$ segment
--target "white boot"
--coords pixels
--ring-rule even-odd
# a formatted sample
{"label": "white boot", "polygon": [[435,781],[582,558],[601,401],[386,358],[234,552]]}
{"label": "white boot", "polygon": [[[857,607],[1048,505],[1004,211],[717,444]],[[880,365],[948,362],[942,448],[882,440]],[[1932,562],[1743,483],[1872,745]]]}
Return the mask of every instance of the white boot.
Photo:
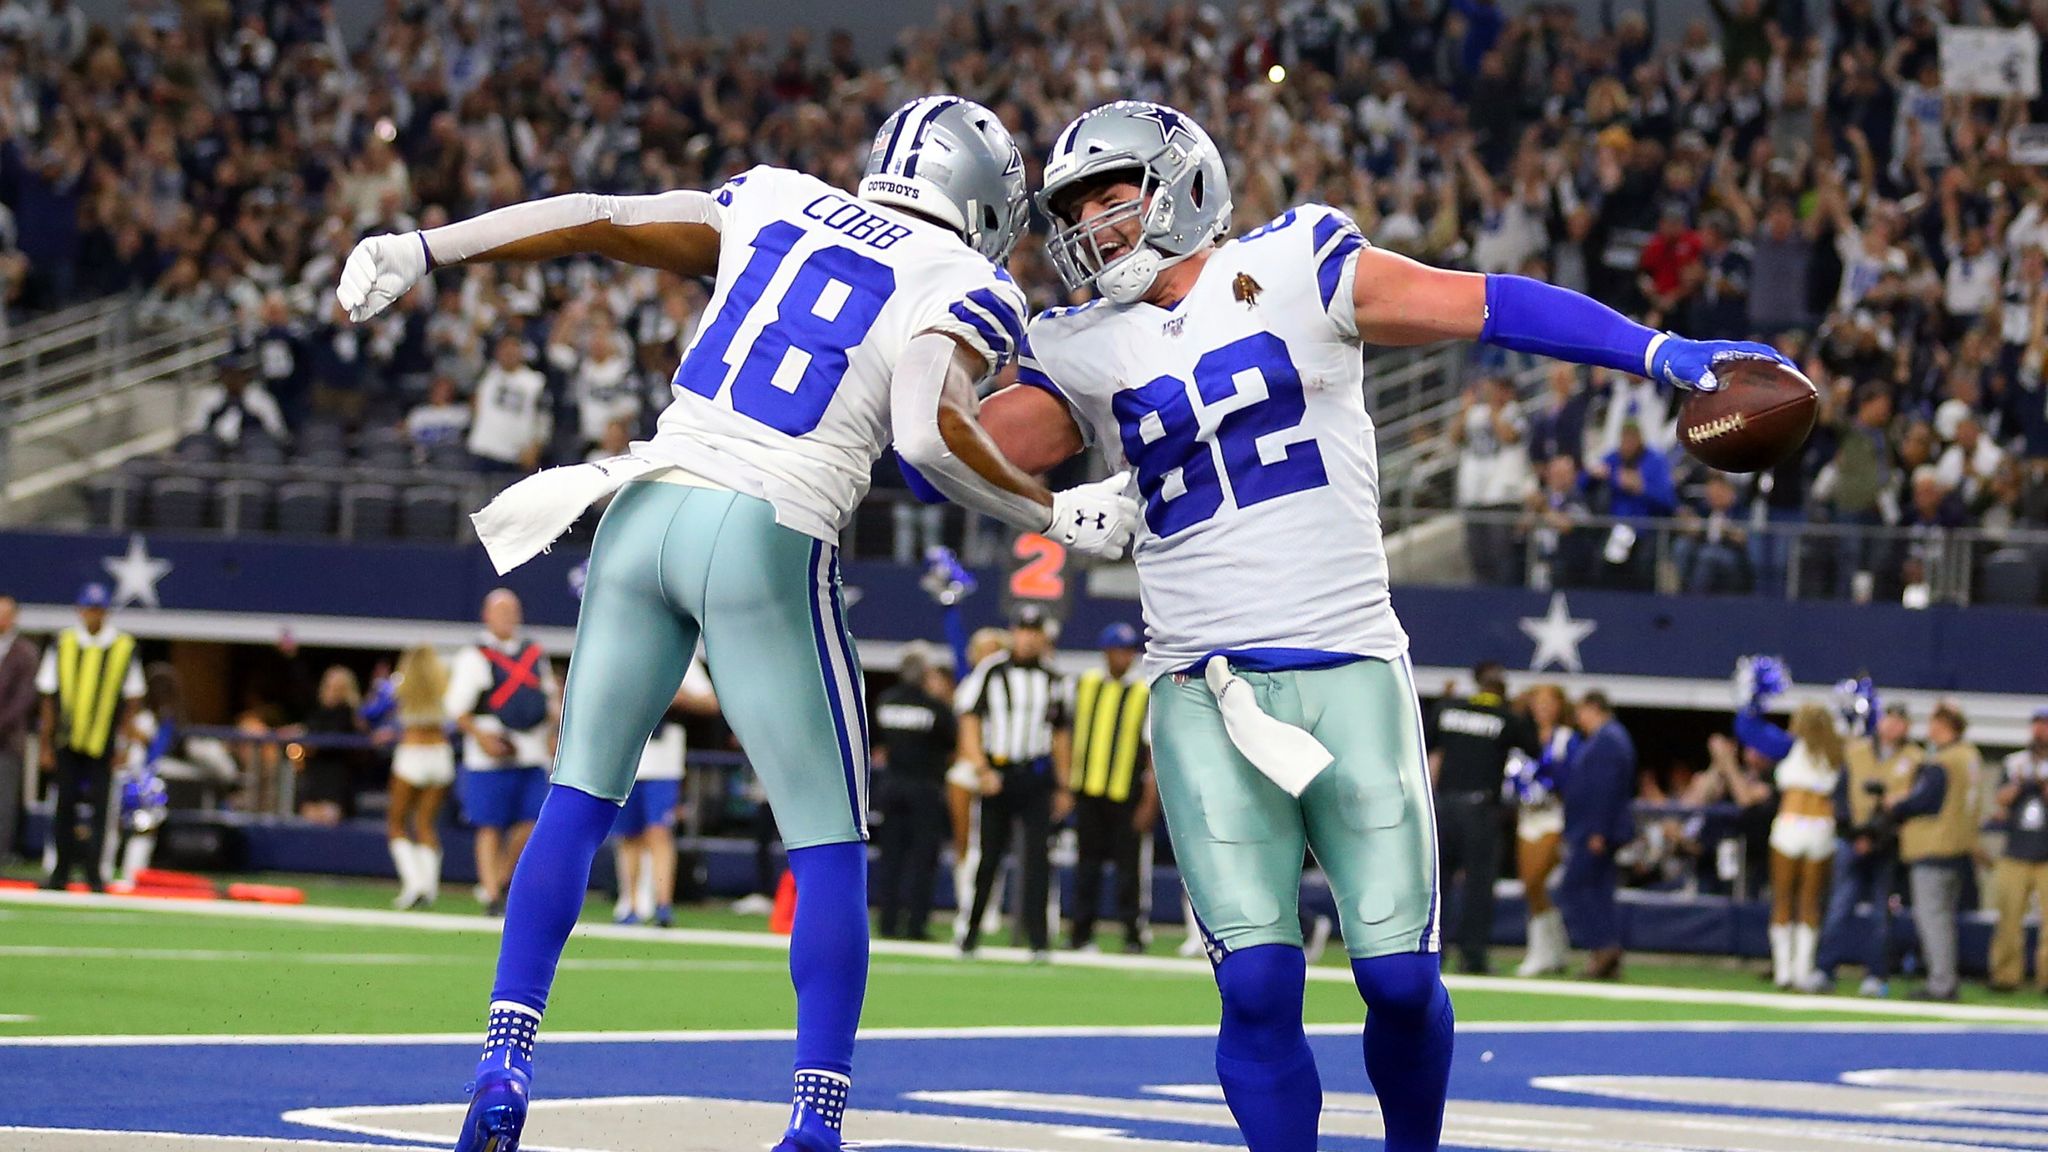
{"label": "white boot", "polygon": [[1530,918],[1527,931],[1528,945],[1524,960],[1516,969],[1517,976],[1532,977],[1563,971],[1565,958],[1565,935],[1561,912],[1553,908]]}
{"label": "white boot", "polygon": [[974,893],[975,870],[978,864],[978,854],[971,850],[955,862],[952,871],[956,908],[953,931],[953,941],[956,946],[965,940],[967,920],[971,910]]}
{"label": "white boot", "polygon": [[1772,972],[1773,984],[1780,989],[1788,989],[1792,983],[1792,924],[1771,924],[1768,929],[1772,960]]}
{"label": "white boot", "polygon": [[420,898],[424,904],[431,905],[438,899],[443,853],[439,847],[413,842],[412,853],[415,865],[414,881]]}
{"label": "white boot", "polygon": [[400,885],[400,890],[393,902],[394,908],[409,909],[420,897],[417,875],[417,863],[413,853],[414,845],[411,841],[399,838],[393,838],[388,841],[388,848]]}
{"label": "white boot", "polygon": [[1816,983],[1815,965],[1818,939],[1818,930],[1815,926],[1803,923],[1794,923],[1791,929],[1791,965],[1792,987],[1805,991],[1814,990]]}

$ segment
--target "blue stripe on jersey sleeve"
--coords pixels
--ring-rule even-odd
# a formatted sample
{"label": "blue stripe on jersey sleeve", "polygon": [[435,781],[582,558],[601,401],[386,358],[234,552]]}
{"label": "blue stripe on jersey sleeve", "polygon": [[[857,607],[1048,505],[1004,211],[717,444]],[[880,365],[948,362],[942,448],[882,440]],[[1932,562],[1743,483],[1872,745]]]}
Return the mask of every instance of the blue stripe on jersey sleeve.
{"label": "blue stripe on jersey sleeve", "polygon": [[967,300],[983,309],[999,321],[1010,338],[1011,345],[1015,347],[1023,345],[1023,328],[1021,314],[1002,297],[988,289],[978,289],[968,293]]}
{"label": "blue stripe on jersey sleeve", "polygon": [[1011,358],[1013,346],[996,327],[980,316],[977,311],[969,308],[963,303],[954,303],[949,310],[955,318],[972,327],[982,338],[994,355],[999,364]]}
{"label": "blue stripe on jersey sleeve", "polygon": [[1320,252],[1336,233],[1343,229],[1347,221],[1332,212],[1319,218],[1314,226],[1312,236],[1312,251]]}
{"label": "blue stripe on jersey sleeve", "polygon": [[1364,241],[1357,233],[1347,231],[1321,260],[1317,270],[1317,280],[1324,310],[1328,311],[1338,287],[1346,259],[1362,247]]}

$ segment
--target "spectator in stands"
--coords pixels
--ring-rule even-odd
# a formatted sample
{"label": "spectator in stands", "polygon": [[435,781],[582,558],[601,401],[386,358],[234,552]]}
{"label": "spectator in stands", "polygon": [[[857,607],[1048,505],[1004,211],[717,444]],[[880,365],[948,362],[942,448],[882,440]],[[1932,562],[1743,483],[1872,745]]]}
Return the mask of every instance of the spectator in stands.
{"label": "spectator in stands", "polygon": [[36,715],[37,691],[34,683],[38,662],[37,647],[17,632],[18,606],[14,597],[0,594],[0,869],[11,863],[15,855],[23,789],[24,760],[23,752]]}
{"label": "spectator in stands", "polygon": [[444,373],[435,373],[427,398],[408,413],[403,428],[419,459],[438,457],[453,446],[466,444],[472,421],[473,405],[460,400],[455,379]]}
{"label": "spectator in stands", "polygon": [[633,387],[631,350],[625,335],[618,328],[608,308],[603,303],[576,301],[567,306],[555,325],[548,351],[549,364],[568,380],[568,391],[577,408],[582,446],[586,450],[603,440],[609,426],[617,420],[638,421],[642,399]]}
{"label": "spectator in stands", "polygon": [[[1887,500],[1896,516],[1895,497],[1888,497],[1896,482],[1894,454],[1888,431],[1892,415],[1892,398],[1888,387],[1873,381],[1856,389],[1853,420],[1841,430],[1838,448],[1829,466],[1832,478],[1826,485],[1835,523],[1855,528],[1879,528],[1887,523]],[[1877,543],[1862,535],[1845,537],[1838,563],[1838,596],[1848,596],[1859,581],[1866,586],[1873,578],[1872,569],[1879,554]]]}
{"label": "spectator in stands", "polygon": [[1516,539],[1529,559],[1528,586],[1540,589],[1576,587],[1589,584],[1593,542],[1586,524],[1589,514],[1577,458],[1561,453],[1550,458],[1542,468],[1542,487],[1525,497],[1525,509],[1516,526]]}
{"label": "spectator in stands", "polygon": [[1557,456],[1569,456],[1575,464],[1583,458],[1585,448],[1585,432],[1592,394],[1583,385],[1584,370],[1579,366],[1559,361],[1549,365],[1546,374],[1546,389],[1538,408],[1528,416],[1527,457],[1540,473]]}
{"label": "spectator in stands", "polygon": [[1702,265],[1704,247],[1701,235],[1690,227],[1688,206],[1681,201],[1670,201],[1662,208],[1657,230],[1641,251],[1639,291],[1648,306],[1643,322],[1655,326],[1676,323],[1689,299],[1704,281]]}
{"label": "spectator in stands", "polygon": [[1640,420],[1632,417],[1623,420],[1618,446],[1586,470],[1591,479],[1600,485],[1606,513],[1625,522],[1614,527],[1603,550],[1608,581],[1620,587],[1648,589],[1654,574],[1655,547],[1643,533],[1648,530],[1647,519],[1668,517],[1677,510],[1677,494],[1665,454],[1648,450]]}
{"label": "spectator in stands", "polygon": [[1984,433],[1981,421],[1974,413],[1966,413],[1956,422],[1953,434],[1937,465],[1937,474],[1945,487],[1966,502],[1977,501],[2004,462],[2005,454],[1995,441]]}
{"label": "spectator in stands", "polygon": [[[317,824],[334,826],[353,813],[357,771],[361,760],[359,748],[317,742],[308,748],[303,758],[296,766],[298,777],[296,800],[299,817]],[[344,665],[332,665],[322,675],[314,707],[302,723],[280,731],[281,736],[305,735],[327,740],[364,735],[358,711],[363,700],[356,674]]]}
{"label": "spectator in stands", "polygon": [[254,378],[256,370],[255,354],[249,349],[237,347],[224,354],[218,362],[218,383],[202,388],[196,395],[186,430],[188,435],[206,437],[224,449],[233,449],[242,443],[245,436],[266,435],[281,445],[290,438],[284,418],[276,401]]}
{"label": "spectator in stands", "polygon": [[1952,1002],[1958,995],[1958,923],[1966,877],[1977,842],[1977,815],[1973,797],[1980,758],[1975,748],[1963,741],[1966,721],[1955,705],[1945,703],[1936,707],[1928,720],[1929,753],[1909,779],[1893,781],[1880,806],[1899,828],[1901,860],[1908,868],[1912,912],[1928,977],[1924,986],[1912,998]]}
{"label": "spectator in stands", "polygon": [[525,363],[525,343],[517,334],[505,333],[497,339],[493,364],[484,374],[476,388],[474,414],[467,445],[476,467],[485,473],[530,472],[538,466],[554,425],[545,375]]}
{"label": "spectator in stands", "polygon": [[301,428],[312,406],[311,379],[308,372],[305,334],[288,307],[284,291],[272,290],[263,296],[257,318],[257,329],[248,343],[255,354],[261,386],[276,401],[287,428]]}
{"label": "spectator in stands", "polygon": [[390,796],[387,814],[388,844],[401,889],[393,905],[402,910],[431,906],[438,898],[443,858],[438,826],[439,811],[456,776],[454,752],[449,739],[450,717],[447,706],[448,669],[436,651],[423,644],[402,653],[396,670],[394,694],[399,737],[392,751]]}
{"label": "spectator in stands", "polygon": [[[1818,217],[1802,223],[1789,199],[1773,198],[1764,216],[1761,231],[1753,234],[1750,289],[1747,296],[1747,318],[1750,331],[1765,335],[1812,326],[1808,287],[1813,260]],[[1737,211],[1747,211],[1746,196],[1730,201]]]}
{"label": "spectator in stands", "polygon": [[1751,583],[1748,565],[1746,518],[1737,504],[1737,489],[1730,475],[1710,471],[1705,482],[1704,493],[1697,505],[1681,505],[1678,512],[1680,526],[1671,546],[1681,589],[1688,594],[1726,594],[1748,592]]}
{"label": "spectator in stands", "polygon": [[1485,584],[1507,583],[1513,570],[1510,528],[1500,517],[1521,498],[1527,482],[1527,453],[1521,446],[1527,430],[1509,380],[1496,375],[1463,392],[1459,412],[1449,427],[1451,442],[1460,448],[1456,482],[1458,507],[1479,514],[1482,518],[1466,520],[1465,531],[1468,557],[1475,580]]}
{"label": "spectator in stands", "polygon": [[477,830],[478,897],[488,915],[503,915],[504,893],[547,790],[555,727],[560,713],[560,693],[553,671],[538,643],[522,633],[523,613],[518,595],[500,587],[486,596],[482,610],[483,633],[453,657],[445,706],[465,738],[462,758],[461,799],[465,816]]}
{"label": "spectator in stands", "polygon": [[1604,692],[1589,691],[1576,706],[1576,722],[1585,741],[1558,787],[1563,807],[1565,865],[1556,896],[1574,945],[1592,952],[1584,974],[1589,979],[1609,980],[1621,977],[1623,950],[1615,898],[1619,880],[1614,854],[1635,836],[1631,807],[1637,763],[1635,748],[1627,731],[1615,718]]}
{"label": "spectator in stands", "polygon": [[2024,928],[2030,902],[2039,902],[2042,926],[2035,951],[2033,984],[2036,991],[2048,995],[2048,708],[2039,708],[2031,716],[2029,743],[2006,757],[2002,766],[2002,779],[1995,793],[1997,817],[2007,831],[2004,852],[1995,867],[1992,890],[1997,919],[1990,950],[1990,985],[1994,991],[2014,991],[2024,980]]}

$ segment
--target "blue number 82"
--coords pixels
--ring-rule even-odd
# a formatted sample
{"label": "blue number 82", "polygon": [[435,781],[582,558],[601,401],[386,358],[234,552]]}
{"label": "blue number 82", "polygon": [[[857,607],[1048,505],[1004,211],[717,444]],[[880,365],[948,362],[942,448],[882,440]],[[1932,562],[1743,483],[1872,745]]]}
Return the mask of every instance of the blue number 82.
{"label": "blue number 82", "polygon": [[1291,443],[1270,463],[1260,456],[1259,440],[1297,427],[1307,413],[1301,379],[1283,340],[1270,333],[1257,333],[1202,355],[1194,368],[1194,390],[1206,409],[1238,395],[1237,375],[1256,370],[1266,383],[1267,398],[1224,414],[1207,435],[1202,433],[1187,382],[1166,375],[1137,388],[1118,392],[1112,402],[1126,456],[1136,470],[1140,491],[1146,500],[1146,522],[1156,536],[1165,537],[1212,518],[1225,501],[1218,470],[1218,452],[1237,507],[1243,508],[1290,494],[1327,486],[1328,478],[1318,445],[1312,438]]}
{"label": "blue number 82", "polygon": [[[726,300],[676,372],[674,384],[707,398],[715,398],[729,373],[733,376],[729,401],[734,410],[790,436],[802,436],[817,428],[848,368],[849,352],[866,338],[895,287],[895,273],[886,265],[849,248],[833,246],[816,249],[803,261],[785,289],[774,318],[757,336],[734,374],[726,358],[739,330],[804,231],[788,221],[776,221],[762,228],[753,239],[751,258],[730,286]],[[792,388],[776,382],[792,352],[804,353],[803,368]],[[820,315],[818,307],[836,287],[838,299],[829,317]]]}

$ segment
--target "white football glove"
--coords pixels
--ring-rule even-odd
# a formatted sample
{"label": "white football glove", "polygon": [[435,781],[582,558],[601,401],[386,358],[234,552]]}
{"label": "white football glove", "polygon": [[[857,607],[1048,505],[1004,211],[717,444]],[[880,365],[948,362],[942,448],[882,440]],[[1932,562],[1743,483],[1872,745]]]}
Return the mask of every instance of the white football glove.
{"label": "white football glove", "polygon": [[1044,534],[1067,546],[1100,558],[1115,559],[1121,556],[1135,535],[1141,507],[1126,493],[1131,473],[1124,471],[1106,479],[1055,492],[1051,518]]}
{"label": "white football glove", "polygon": [[372,236],[358,242],[345,264],[335,296],[353,322],[362,322],[382,312],[428,273],[426,247],[418,232]]}

